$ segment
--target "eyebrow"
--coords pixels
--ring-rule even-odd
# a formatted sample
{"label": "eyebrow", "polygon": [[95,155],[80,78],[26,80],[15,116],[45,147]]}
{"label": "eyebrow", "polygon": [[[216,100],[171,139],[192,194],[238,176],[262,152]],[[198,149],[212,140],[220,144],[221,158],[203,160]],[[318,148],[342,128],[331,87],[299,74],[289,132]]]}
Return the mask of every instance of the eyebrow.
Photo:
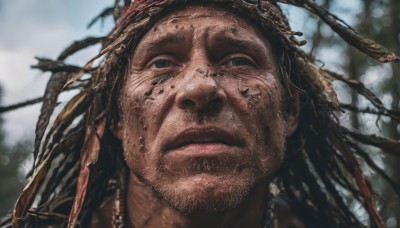
{"label": "eyebrow", "polygon": [[[267,40],[263,40],[259,38],[250,39],[239,36],[241,35],[237,35],[227,32],[223,32],[214,35],[211,40],[214,40],[209,48],[212,50],[218,50],[223,51],[220,53],[229,52],[235,52],[244,53],[251,56],[257,64],[261,65],[263,64],[270,63],[270,58],[273,54],[270,46],[268,45]],[[216,55],[217,59],[219,57]]]}
{"label": "eyebrow", "polygon": [[187,37],[182,33],[184,32],[180,32],[176,33],[168,33],[160,37],[145,44],[143,48],[147,49],[149,52],[159,49],[160,47],[172,45],[181,44],[185,43],[187,41]]}
{"label": "eyebrow", "polygon": [[233,34],[228,31],[226,31],[219,33],[215,34],[213,38],[212,38],[217,46],[218,47],[228,47],[226,46],[232,47],[236,50],[239,50],[245,52],[247,50],[261,54],[263,49],[264,51],[265,47],[268,51],[269,50],[268,45],[265,44],[262,40],[254,39],[249,40]]}
{"label": "eyebrow", "polygon": [[225,46],[230,46],[236,48],[234,49],[243,50],[255,50],[259,51],[265,48],[269,49],[261,43],[253,40],[250,40],[233,37],[224,35],[225,34],[222,34],[217,36],[216,35],[215,40],[219,42],[217,43],[221,43]]}

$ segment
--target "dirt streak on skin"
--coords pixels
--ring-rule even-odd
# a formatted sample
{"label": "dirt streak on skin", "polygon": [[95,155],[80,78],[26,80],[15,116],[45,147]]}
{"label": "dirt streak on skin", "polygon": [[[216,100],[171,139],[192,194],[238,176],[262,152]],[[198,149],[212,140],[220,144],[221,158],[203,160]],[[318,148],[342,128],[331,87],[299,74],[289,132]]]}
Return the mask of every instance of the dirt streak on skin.
{"label": "dirt streak on skin", "polygon": [[[192,227],[196,225],[202,227],[261,226],[265,204],[267,178],[275,172],[283,158],[286,132],[285,123],[281,111],[281,87],[270,45],[261,32],[245,19],[241,18],[229,11],[208,6],[189,6],[181,11],[177,11],[161,19],[140,41],[132,57],[132,65],[121,93],[120,108],[123,116],[119,125],[127,164],[131,170],[126,204],[130,222],[137,227],[147,226],[160,227],[167,225],[161,218],[167,218],[177,226]],[[179,139],[180,133],[188,131],[199,132],[204,128],[211,132],[211,128],[219,129],[235,138],[234,142],[227,143],[220,139],[203,137],[200,140],[193,136],[181,146],[169,147],[167,143]],[[224,46],[226,40],[235,43],[245,43],[249,48],[243,49],[231,44]],[[210,151],[209,156],[195,154],[204,151]],[[160,60],[168,62],[157,66]],[[161,212],[153,217],[154,211]]]}

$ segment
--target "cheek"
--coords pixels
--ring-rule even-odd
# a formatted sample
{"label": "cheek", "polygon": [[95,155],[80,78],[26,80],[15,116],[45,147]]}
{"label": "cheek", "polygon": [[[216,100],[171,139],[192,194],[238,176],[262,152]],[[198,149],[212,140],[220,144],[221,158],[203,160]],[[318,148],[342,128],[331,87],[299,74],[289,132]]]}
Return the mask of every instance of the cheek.
{"label": "cheek", "polygon": [[136,96],[121,95],[120,101],[122,114],[121,118],[122,128],[122,139],[124,150],[124,154],[127,162],[131,169],[139,169],[144,160],[144,153],[146,149],[145,139],[146,131],[147,131],[145,114],[143,116],[143,102]]}
{"label": "cheek", "polygon": [[237,81],[237,86],[236,90],[231,91],[231,93],[236,93],[235,97],[237,97],[239,101],[235,101],[242,110],[242,112],[246,112],[249,116],[248,121],[251,122],[257,126],[257,128],[261,129],[260,123],[264,124],[263,125],[263,129],[268,128],[278,121],[275,121],[278,119],[280,123],[282,119],[281,102],[281,91],[280,87],[275,80],[268,81],[257,79],[241,79]]}
{"label": "cheek", "polygon": [[281,92],[278,86],[271,86],[273,87],[264,88],[261,92],[260,104],[258,104],[257,112],[259,120],[262,125],[260,125],[264,134],[265,144],[269,145],[274,144],[281,145],[285,140],[285,122],[282,111],[281,98]]}
{"label": "cheek", "polygon": [[160,108],[165,101],[169,90],[163,83],[153,83],[143,83],[138,86],[134,86],[135,83],[130,83],[130,88],[125,88],[120,98],[122,131],[122,140],[124,148],[124,153],[127,163],[133,172],[143,175],[149,167],[151,168],[157,159],[153,153],[150,153],[152,149],[151,147],[157,134],[160,120]]}
{"label": "cheek", "polygon": [[155,124],[154,113],[157,113],[157,104],[155,104],[154,100],[160,100],[156,97],[162,96],[164,92],[164,88],[160,82],[161,77],[153,80],[147,75],[138,75],[134,74],[129,77],[120,99],[121,109],[123,115],[123,127],[125,136],[130,137],[126,139],[132,141],[140,151],[145,151],[146,147],[145,142],[148,141],[148,132]]}
{"label": "cheek", "polygon": [[280,85],[276,83],[276,81],[267,82],[259,80],[247,81],[242,80],[238,84],[238,90],[242,101],[241,105],[247,109],[248,116],[248,120],[252,125],[251,130],[255,139],[259,158],[264,169],[272,171],[276,169],[282,161],[285,149],[285,143],[286,139],[285,132],[285,122],[283,116],[281,104],[281,98],[282,94]]}
{"label": "cheek", "polygon": [[259,107],[261,111],[259,113],[261,119],[260,121],[260,125],[263,137],[263,142],[262,142],[264,154],[261,156],[261,160],[264,167],[269,169],[274,172],[280,165],[282,163],[285,151],[286,138],[285,129],[285,122],[282,111],[280,93],[270,95],[267,93],[265,100],[267,105],[263,107]]}

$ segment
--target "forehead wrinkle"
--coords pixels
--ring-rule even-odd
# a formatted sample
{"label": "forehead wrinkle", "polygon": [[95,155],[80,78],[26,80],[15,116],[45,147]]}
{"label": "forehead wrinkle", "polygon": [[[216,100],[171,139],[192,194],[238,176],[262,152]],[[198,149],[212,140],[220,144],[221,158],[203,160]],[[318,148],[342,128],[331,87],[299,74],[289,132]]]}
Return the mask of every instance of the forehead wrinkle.
{"label": "forehead wrinkle", "polygon": [[220,7],[222,6],[206,3],[202,3],[204,4],[199,3],[197,3],[186,5],[180,8],[179,7],[166,15],[159,21],[168,21],[180,19],[185,21],[189,20],[193,18],[207,18],[214,17],[216,12],[220,16],[224,18],[230,17],[234,16],[235,18],[236,16],[235,12],[234,14],[231,9]]}

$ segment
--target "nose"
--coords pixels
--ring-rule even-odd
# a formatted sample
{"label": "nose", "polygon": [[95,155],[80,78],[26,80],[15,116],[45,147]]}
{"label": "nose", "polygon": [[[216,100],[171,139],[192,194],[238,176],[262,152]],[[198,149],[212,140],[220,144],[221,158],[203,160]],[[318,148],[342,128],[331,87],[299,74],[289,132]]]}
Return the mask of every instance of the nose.
{"label": "nose", "polygon": [[176,95],[176,102],[179,108],[183,109],[202,110],[216,110],[222,107],[225,102],[227,98],[225,93],[223,89],[216,80],[212,74],[208,74],[208,70],[202,70],[198,68],[197,69],[191,70],[186,71],[184,78],[181,82]]}

